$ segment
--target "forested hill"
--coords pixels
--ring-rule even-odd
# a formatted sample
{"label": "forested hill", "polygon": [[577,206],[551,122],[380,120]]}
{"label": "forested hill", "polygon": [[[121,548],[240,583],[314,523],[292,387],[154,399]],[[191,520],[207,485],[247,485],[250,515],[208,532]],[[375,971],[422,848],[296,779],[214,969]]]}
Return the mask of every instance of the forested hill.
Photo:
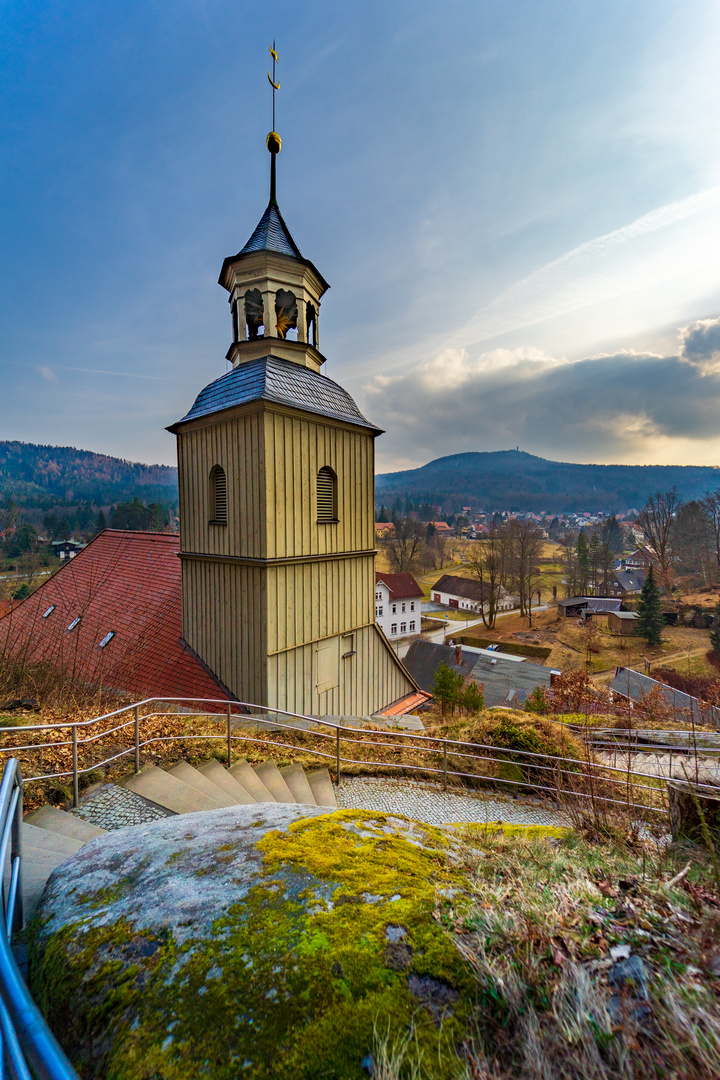
{"label": "forested hill", "polygon": [[396,499],[441,506],[445,512],[457,512],[463,504],[476,508],[559,512],[563,511],[616,512],[642,507],[651,492],[668,490],[675,484],[682,499],[688,501],[720,486],[720,468],[705,466],[667,466],[589,465],[554,462],[519,451],[461,453],[437,459],[420,468],[376,476],[376,502],[391,507]]}
{"label": "forested hill", "polygon": [[113,457],[69,447],[58,447],[0,440],[0,496],[5,501],[10,498],[19,506],[47,509],[54,505],[89,501],[99,506],[131,500],[136,496],[143,502],[175,503],[177,499],[177,469],[169,466],[137,464]]}

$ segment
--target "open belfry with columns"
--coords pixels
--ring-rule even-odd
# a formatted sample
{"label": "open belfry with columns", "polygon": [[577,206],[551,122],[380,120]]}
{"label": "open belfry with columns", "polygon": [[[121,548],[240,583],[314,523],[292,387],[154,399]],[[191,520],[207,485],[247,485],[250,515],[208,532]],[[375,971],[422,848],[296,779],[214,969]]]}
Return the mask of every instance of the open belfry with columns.
{"label": "open belfry with columns", "polygon": [[233,341],[226,356],[233,368],[201,391],[188,414],[168,429],[177,436],[183,640],[238,700],[301,713],[360,715],[375,713],[418,689],[375,621],[374,439],[382,432],[364,417],[347,391],[321,373],[325,360],[319,349],[321,301],[329,286],[314,265],[302,256],[280,213],[276,195],[276,164],[282,141],[274,130],[266,139],[271,158],[270,201],[255,230],[239,253],[224,260],[219,281],[229,294]]}

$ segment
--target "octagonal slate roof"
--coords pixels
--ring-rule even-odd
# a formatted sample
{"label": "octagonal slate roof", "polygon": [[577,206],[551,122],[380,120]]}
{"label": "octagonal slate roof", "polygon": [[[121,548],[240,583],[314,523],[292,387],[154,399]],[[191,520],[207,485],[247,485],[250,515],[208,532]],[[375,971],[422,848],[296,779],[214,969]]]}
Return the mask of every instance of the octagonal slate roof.
{"label": "octagonal slate roof", "polygon": [[240,255],[265,250],[302,258],[301,254],[287,227],[276,203],[271,201],[268,205],[251,237],[239,253]]}
{"label": "octagonal slate roof", "polygon": [[363,427],[377,434],[382,432],[362,415],[352,397],[338,384],[322,375],[300,365],[271,356],[267,356],[241,364],[207,386],[200,392],[189,412],[167,430],[174,431],[178,424],[259,400],[267,400]]}

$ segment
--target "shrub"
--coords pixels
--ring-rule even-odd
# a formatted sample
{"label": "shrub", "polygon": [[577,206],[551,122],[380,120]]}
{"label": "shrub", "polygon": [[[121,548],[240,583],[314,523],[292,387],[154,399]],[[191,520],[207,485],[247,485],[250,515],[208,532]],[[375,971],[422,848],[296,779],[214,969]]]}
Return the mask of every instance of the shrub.
{"label": "shrub", "polygon": [[525,704],[525,711],[543,715],[548,714],[550,707],[545,686],[538,686],[529,694]]}

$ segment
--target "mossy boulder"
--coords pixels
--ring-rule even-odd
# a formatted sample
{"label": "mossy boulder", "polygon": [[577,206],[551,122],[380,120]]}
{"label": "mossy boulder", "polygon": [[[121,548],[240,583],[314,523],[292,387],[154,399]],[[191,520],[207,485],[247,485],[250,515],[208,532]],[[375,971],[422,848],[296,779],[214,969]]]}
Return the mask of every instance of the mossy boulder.
{"label": "mossy boulder", "polygon": [[469,888],[463,848],[451,833],[403,818],[366,812],[265,804],[170,818],[103,836],[85,846],[50,878],[31,933],[30,988],[81,1076],[115,1080],[264,1079],[367,1078],[378,1038],[405,1041],[424,1074],[443,1080],[462,1072],[458,1055],[474,1010],[474,977],[454,944],[451,931]]}

